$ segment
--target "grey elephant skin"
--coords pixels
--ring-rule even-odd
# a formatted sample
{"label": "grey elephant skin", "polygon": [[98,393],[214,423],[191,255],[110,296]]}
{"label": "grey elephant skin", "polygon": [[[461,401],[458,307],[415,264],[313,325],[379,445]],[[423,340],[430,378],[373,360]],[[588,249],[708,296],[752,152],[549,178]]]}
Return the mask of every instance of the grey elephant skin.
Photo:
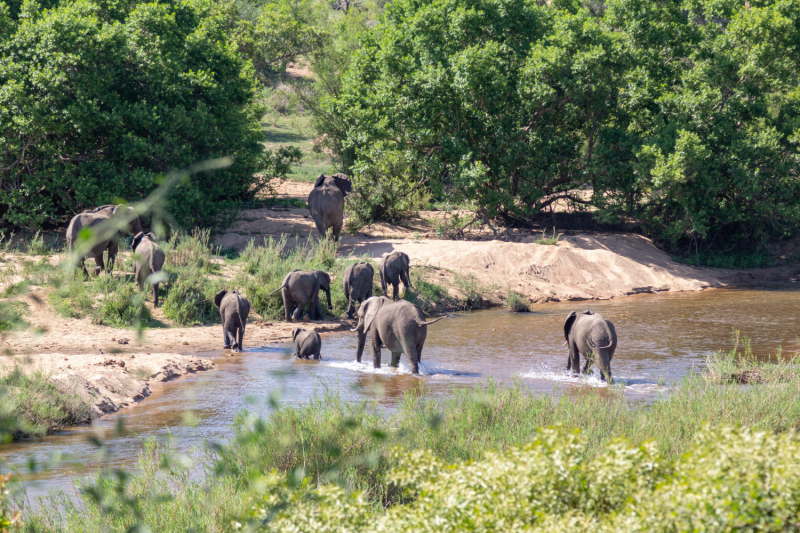
{"label": "grey elephant skin", "polygon": [[[271,295],[280,290],[283,298],[285,313],[285,320],[288,322],[301,320],[304,308],[309,305],[309,319],[314,320],[322,320],[323,316],[319,298],[319,290],[326,291],[328,309],[332,307],[330,292],[330,277],[325,271],[305,271],[295,270],[286,275],[279,288],[272,292]],[[294,310],[290,316],[290,311],[294,306]]]}
{"label": "grey elephant skin", "polygon": [[352,191],[352,184],[349,178],[343,174],[337,174],[330,176],[320,174],[314,184],[314,188],[309,195],[308,202],[310,212],[321,238],[326,238],[328,229],[332,228],[333,238],[338,241],[343,224],[344,199],[347,194]]}
{"label": "grey elephant skin", "polygon": [[399,284],[401,280],[404,286],[404,290],[412,286],[409,278],[410,264],[409,256],[403,252],[395,251],[382,258],[378,267],[381,285],[384,294],[388,296],[388,285],[391,284],[393,288],[393,293],[392,297],[395,301],[399,299]]}
{"label": "grey elephant skin", "polygon": [[[133,240],[132,247],[134,254],[134,274],[141,291],[145,289],[147,282],[147,278],[150,274],[161,272],[165,259],[165,254],[155,241],[155,237],[150,233],[138,233]],[[152,286],[154,301],[154,306],[158,308],[158,290],[159,282],[154,282]]]}
{"label": "grey elephant skin", "polygon": [[353,320],[355,311],[355,302],[361,303],[364,300],[372,297],[374,273],[373,266],[363,261],[349,266],[345,270],[343,276],[343,288],[345,297],[348,301],[347,317]]}
{"label": "grey elephant skin", "polygon": [[312,358],[316,360],[320,360],[321,340],[320,335],[315,331],[307,331],[300,328],[295,328],[292,332],[292,337],[295,347],[295,357],[307,359]]}
{"label": "grey elephant skin", "polygon": [[[90,257],[94,259],[96,264],[96,274],[105,269],[111,272],[114,266],[116,256],[118,252],[119,239],[124,237],[126,232],[135,235],[143,231],[140,220],[137,215],[126,228],[115,233],[113,237],[96,243],[86,254],[79,258],[78,264],[88,276],[84,263],[85,259]],[[103,230],[102,225],[111,223],[110,219],[126,207],[119,205],[108,205],[98,207],[92,210],[80,213],[72,218],[66,232],[66,238],[70,252],[74,252],[74,248],[78,242],[81,231],[85,228],[90,228],[95,232]],[[103,256],[104,251],[108,251],[108,262],[104,265]],[[133,210],[133,208],[127,207],[127,209]]]}
{"label": "grey elephant skin", "polygon": [[573,311],[568,316],[564,325],[564,333],[569,349],[567,369],[579,373],[580,355],[584,356],[586,360],[583,370],[584,375],[589,371],[591,363],[596,362],[601,371],[601,376],[604,381],[613,382],[610,364],[617,345],[617,337],[614,325],[599,314],[588,311],[578,314]]}
{"label": "grey elephant skin", "polygon": [[246,324],[250,309],[250,305],[249,301],[235,290],[230,291],[224,290],[220,290],[216,295],[214,299],[215,304],[220,310],[222,322],[225,349],[231,349],[235,352],[241,352],[243,349],[243,341]]}
{"label": "grey elephant skin", "polygon": [[350,331],[357,331],[359,335],[359,350],[356,358],[360,362],[363,346],[362,337],[368,332],[371,338],[371,344],[374,368],[381,368],[381,348],[384,344],[392,353],[391,366],[397,367],[403,352],[409,358],[412,368],[412,373],[418,374],[424,344],[427,334],[427,326],[433,324],[444,317],[438,318],[427,322],[424,315],[419,307],[406,301],[395,302],[385,297],[374,297],[365,301],[358,310],[358,325]]}

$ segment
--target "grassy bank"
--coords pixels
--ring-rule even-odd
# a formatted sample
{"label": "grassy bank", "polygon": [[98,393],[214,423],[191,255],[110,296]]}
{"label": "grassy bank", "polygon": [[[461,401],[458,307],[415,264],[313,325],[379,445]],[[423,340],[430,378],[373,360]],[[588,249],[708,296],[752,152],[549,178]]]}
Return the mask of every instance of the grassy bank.
{"label": "grassy bank", "polygon": [[[742,434],[708,429],[734,426],[787,435],[787,446],[800,450],[793,433],[800,427],[800,376],[796,372],[785,379],[743,387],[737,383],[719,383],[695,373],[650,405],[631,404],[619,390],[582,389],[562,396],[535,395],[521,386],[499,386],[490,382],[478,388],[457,391],[445,398],[409,393],[392,416],[366,404],[349,404],[333,393],[298,407],[279,407],[266,420],[245,412],[237,418],[237,435],[228,445],[215,450],[205,461],[190,467],[186,460],[166,454],[143,456],[143,474],[130,478],[121,492],[118,478],[100,475],[91,483],[82,503],[52,502],[26,517],[28,531],[92,529],[103,520],[114,518],[112,531],[125,529],[138,522],[160,531],[219,531],[261,512],[302,522],[310,517],[308,505],[343,506],[351,505],[371,520],[386,520],[397,510],[418,502],[422,495],[414,489],[425,478],[432,484],[443,482],[438,473],[452,471],[444,466],[476,459],[488,467],[511,456],[510,470],[555,461],[560,444],[570,465],[568,474],[596,472],[599,464],[605,464],[620,484],[618,502],[624,502],[643,487],[652,492],[658,484],[671,483],[681,463],[693,454],[715,454],[728,445],[734,454],[753,446],[775,446],[775,442]],[[353,525],[349,515],[313,530],[374,530],[366,523]],[[583,509],[593,524],[602,517],[594,507],[583,508],[557,489],[559,505]],[[800,454],[788,456],[780,468],[800,468]],[[206,474],[192,480],[181,472],[193,468]],[[346,495],[355,489],[360,495],[357,502]],[[224,512],[218,500],[223,494],[227,504]],[[428,507],[417,513],[447,511]],[[501,509],[508,501],[502,498],[494,503]],[[550,433],[541,430],[548,427],[564,428]],[[526,475],[533,476],[537,468],[530,467]],[[579,491],[569,497],[589,497]],[[529,450],[509,454],[515,447]],[[128,506],[136,500],[136,512]],[[167,516],[181,517],[170,523]]]}
{"label": "grassy bank", "polygon": [[50,381],[50,375],[42,370],[26,371],[18,367],[0,376],[0,405],[2,412],[1,418],[6,421],[0,429],[0,435],[5,434],[6,439],[16,439],[33,436],[41,436],[63,428],[86,422],[91,419],[92,405],[75,392],[58,386]]}

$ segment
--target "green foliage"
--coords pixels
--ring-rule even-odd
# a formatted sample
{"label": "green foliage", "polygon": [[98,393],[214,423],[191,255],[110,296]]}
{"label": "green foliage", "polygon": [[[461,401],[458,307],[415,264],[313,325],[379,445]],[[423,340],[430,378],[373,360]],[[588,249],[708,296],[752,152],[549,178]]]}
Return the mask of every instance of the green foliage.
{"label": "green foliage", "polygon": [[40,436],[62,428],[89,421],[92,416],[92,404],[73,390],[64,389],[50,381],[50,375],[39,369],[28,369],[21,367],[16,367],[0,376],[0,390],[8,390],[10,396],[2,398],[7,410],[7,416],[17,421],[18,425],[13,433],[16,438],[31,436]]}
{"label": "green foliage", "polygon": [[764,268],[775,266],[775,258],[763,250],[755,253],[710,253],[706,252],[694,253],[690,253],[685,256],[673,256],[673,260],[696,266],[707,266],[715,268],[737,269],[740,268]]}
{"label": "green foliage", "polygon": [[[253,103],[255,91],[252,69],[231,44],[227,34],[231,15],[224,5],[197,0],[181,3],[107,3],[80,0],[64,2],[20,19],[8,40],[0,39],[0,150],[0,204],[5,222],[18,225],[34,225],[61,219],[82,208],[114,202],[119,198],[139,200],[156,189],[159,174],[197,162],[228,155],[234,157],[231,167],[192,175],[174,187],[164,207],[183,226],[213,222],[216,215],[254,197],[263,187],[263,179],[283,175],[298,155],[291,149],[264,154],[260,124],[261,108]],[[265,178],[253,177],[259,171]]]}
{"label": "green foliage", "polygon": [[[560,200],[578,209],[590,205],[600,220],[615,223],[630,217],[641,219],[648,234],[675,250],[759,247],[767,240],[790,235],[800,223],[800,160],[794,156],[800,110],[798,103],[800,4],[793,0],[760,5],[695,2],[685,14],[678,4],[641,0],[612,0],[604,5],[588,2],[533,3],[516,0],[398,0],[388,5],[384,19],[362,39],[338,94],[324,103],[329,114],[342,117],[342,151],[352,154],[356,181],[379,191],[426,184],[437,197],[474,202],[480,215],[528,216]],[[403,169],[392,169],[377,152],[403,161]],[[385,215],[364,209],[361,218]]]}
{"label": "green foliage", "polygon": [[144,304],[147,292],[140,292],[138,285],[129,280],[111,276],[100,276],[97,281],[99,291],[102,297],[93,312],[92,319],[94,323],[124,328],[138,328],[147,325],[151,318],[150,310]]}
{"label": "green foliage", "polygon": [[556,229],[557,228],[553,227],[553,232],[550,238],[546,237],[546,227],[542,232],[542,237],[533,241],[537,244],[544,245],[557,245],[560,237],[563,234],[556,234]]}
{"label": "green foliage", "polygon": [[51,293],[49,298],[51,303],[57,312],[64,318],[80,318],[89,313],[92,309],[92,302],[85,278],[82,272],[76,272],[71,276],[65,276],[66,279],[60,279],[56,285],[56,289]]}
{"label": "green foliage", "polygon": [[218,291],[222,289],[222,283],[218,281],[210,282],[205,274],[200,271],[183,271],[174,283],[170,283],[168,292],[163,304],[164,316],[179,325],[188,325],[196,323],[205,323],[216,321],[219,317],[219,312],[214,303],[214,297]]}
{"label": "green foliage", "polygon": [[530,308],[529,301],[522,295],[512,290],[508,290],[506,297],[506,304],[511,311],[516,313],[519,312],[530,312]]}
{"label": "green foliage", "polygon": [[0,332],[15,330],[24,328],[27,324],[23,319],[26,309],[26,305],[24,302],[16,301],[10,301],[5,299],[0,301]]}

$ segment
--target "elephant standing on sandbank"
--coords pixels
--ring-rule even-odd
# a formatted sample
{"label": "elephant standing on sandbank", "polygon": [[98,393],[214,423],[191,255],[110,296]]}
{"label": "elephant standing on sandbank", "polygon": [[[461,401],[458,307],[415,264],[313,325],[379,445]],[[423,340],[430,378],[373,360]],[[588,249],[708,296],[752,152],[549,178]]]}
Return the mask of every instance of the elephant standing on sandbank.
{"label": "elephant standing on sandbank", "polygon": [[[151,274],[161,272],[165,261],[165,252],[158,246],[152,233],[138,233],[134,238],[132,244],[132,249],[134,253],[134,262],[133,264],[135,277],[141,291],[145,289],[147,279]],[[154,302],[154,307],[158,307],[158,290],[159,282],[156,281],[152,283]]]}
{"label": "elephant standing on sandbank", "polygon": [[214,302],[220,310],[223,329],[224,349],[231,349],[234,353],[243,351],[243,340],[248,316],[250,309],[250,305],[249,301],[235,290],[230,291],[222,290],[215,295]]}
{"label": "elephant standing on sandbank", "polygon": [[355,302],[361,303],[364,300],[372,297],[374,273],[372,265],[365,262],[361,262],[347,266],[343,275],[343,288],[345,297],[348,301],[347,317],[353,320],[355,311]]}
{"label": "elephant standing on sandbank", "polygon": [[380,281],[382,289],[385,295],[388,296],[388,285],[391,284],[393,288],[393,300],[399,300],[399,284],[401,280],[405,290],[412,286],[410,279],[410,259],[408,255],[403,252],[395,251],[385,256],[380,260],[378,268],[380,277]]}
{"label": "elephant standing on sandbank", "polygon": [[[138,216],[135,216],[125,228],[116,232],[110,237],[97,242],[91,249],[78,259],[78,265],[88,275],[84,262],[85,259],[90,257],[94,259],[97,266],[95,273],[99,274],[104,269],[112,273],[119,245],[119,239],[123,238],[126,232],[135,235],[142,232],[142,226]],[[128,209],[133,211],[132,207],[125,207],[121,205],[108,205],[98,207],[92,210],[79,213],[72,218],[66,232],[66,240],[71,254],[78,242],[80,234],[85,228],[89,228],[96,232],[103,230],[103,224],[111,224],[110,219],[116,215],[122,213],[121,209]],[[103,256],[104,251],[108,251],[108,263],[104,265]]]}
{"label": "elephant standing on sandbank", "polygon": [[333,237],[337,242],[343,225],[344,203],[344,198],[352,189],[352,183],[346,175],[339,173],[332,176],[320,174],[314,184],[314,188],[309,195],[308,202],[310,212],[321,238],[326,238],[328,229],[332,228]]}
{"label": "elephant standing on sandbank", "polygon": [[371,338],[374,368],[381,368],[381,348],[384,344],[392,353],[391,366],[397,367],[403,352],[409,358],[413,374],[418,374],[422,351],[427,334],[427,326],[432,324],[445,317],[426,322],[424,315],[419,307],[406,301],[395,302],[385,297],[372,297],[364,302],[358,310],[358,325],[350,331],[358,332],[359,348],[356,359],[360,362],[363,349],[363,341],[368,331]]}
{"label": "elephant standing on sandbank", "polygon": [[[326,291],[328,309],[332,307],[330,292],[330,277],[325,271],[305,271],[295,270],[286,275],[279,288],[272,292],[271,295],[280,290],[283,298],[285,313],[285,320],[288,322],[301,320],[305,306],[309,304],[309,320],[322,320],[323,316],[319,298],[319,290]],[[294,312],[289,312],[294,307]]]}
{"label": "elephant standing on sandbank", "polygon": [[613,324],[600,315],[587,310],[579,315],[574,311],[569,314],[564,325],[564,333],[569,349],[567,369],[577,373],[580,368],[580,354],[584,356],[586,360],[583,370],[584,375],[588,372],[592,363],[596,361],[601,371],[601,379],[613,385],[610,363],[615,351],[617,343],[617,336]]}

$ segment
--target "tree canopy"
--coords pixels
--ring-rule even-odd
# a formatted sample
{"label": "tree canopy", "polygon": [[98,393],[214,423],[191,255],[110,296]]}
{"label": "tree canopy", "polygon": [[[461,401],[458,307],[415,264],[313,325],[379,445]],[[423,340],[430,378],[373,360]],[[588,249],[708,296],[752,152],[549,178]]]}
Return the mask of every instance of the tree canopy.
{"label": "tree canopy", "polygon": [[559,200],[590,208],[604,221],[620,221],[630,216],[642,220],[647,232],[669,246],[736,246],[791,234],[800,222],[800,188],[798,184],[798,87],[800,0],[771,2],[717,1],[676,2],[649,0],[611,0],[604,5],[586,7],[558,1],[546,6],[531,0],[396,0],[387,6],[382,22],[365,35],[338,97],[329,99],[327,108],[343,117],[346,147],[355,152],[356,184],[376,191],[391,183],[386,161],[404,161],[406,192],[421,186],[469,201],[488,216],[525,217]]}

